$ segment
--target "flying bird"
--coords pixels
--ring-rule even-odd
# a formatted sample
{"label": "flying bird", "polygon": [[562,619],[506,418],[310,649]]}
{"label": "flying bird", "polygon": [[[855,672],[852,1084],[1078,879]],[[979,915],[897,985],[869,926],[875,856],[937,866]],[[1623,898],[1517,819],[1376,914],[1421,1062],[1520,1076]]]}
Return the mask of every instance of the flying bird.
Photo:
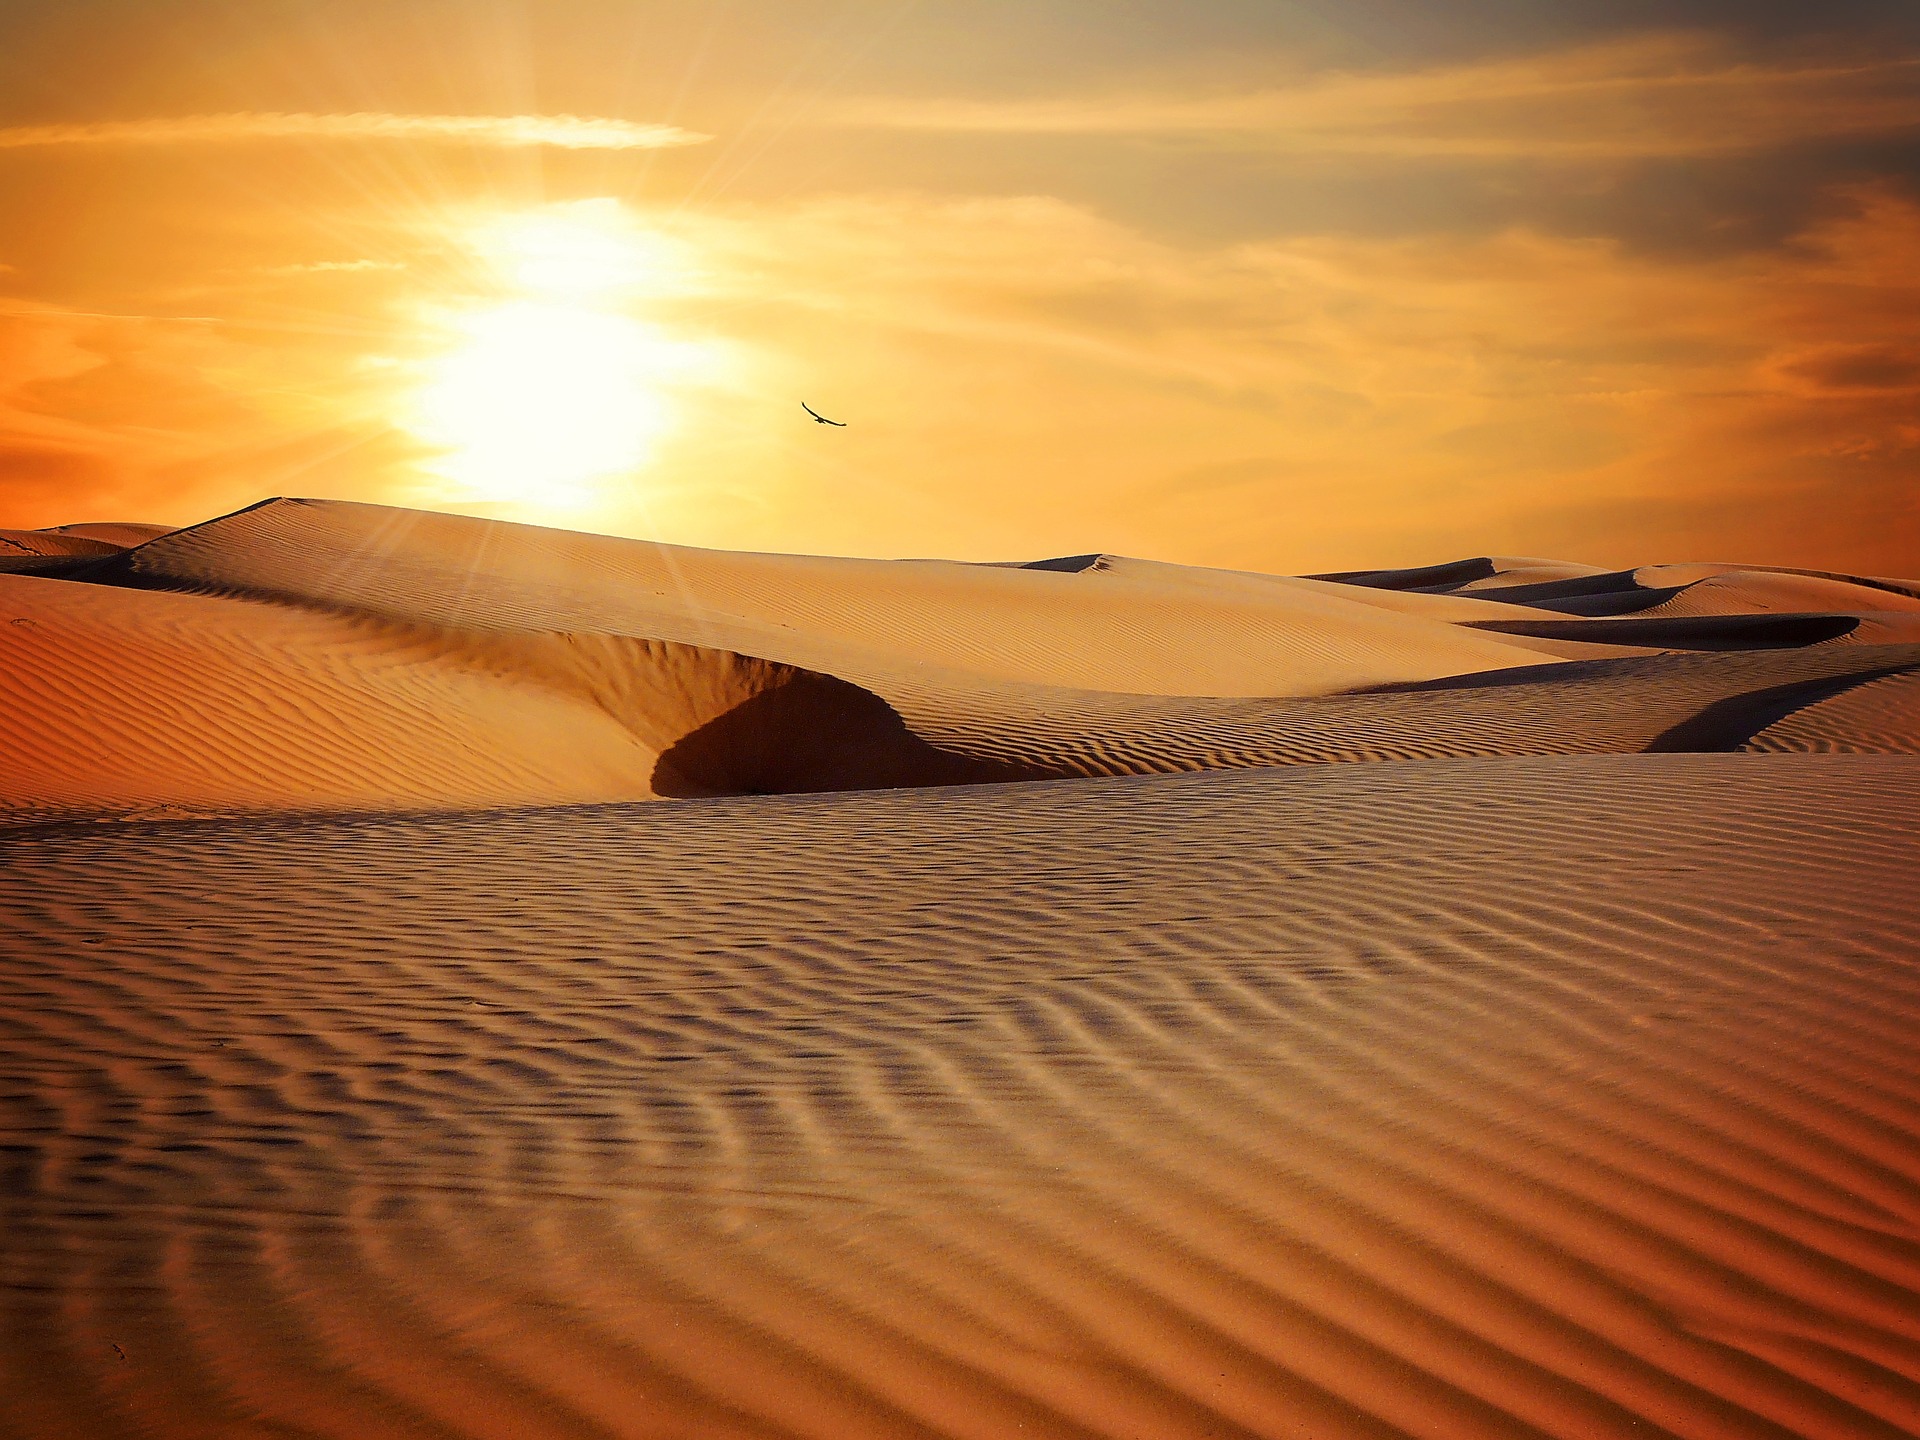
{"label": "flying bird", "polygon": [[803,401],[801,407],[818,423],[845,428],[846,422],[833,421],[819,414]]}

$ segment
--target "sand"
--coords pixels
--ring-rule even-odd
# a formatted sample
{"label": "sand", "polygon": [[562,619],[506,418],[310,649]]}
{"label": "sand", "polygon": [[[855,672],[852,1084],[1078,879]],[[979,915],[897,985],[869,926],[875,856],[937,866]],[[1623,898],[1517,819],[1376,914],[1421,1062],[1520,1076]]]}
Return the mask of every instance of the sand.
{"label": "sand", "polygon": [[1615,571],[1527,557],[1312,578],[1267,577],[1093,556],[1001,566],[717,554],[362,506],[282,500],[178,533],[67,526],[55,568],[0,576],[0,1164],[0,1436],[1896,1436],[1920,1431],[1920,837],[1920,584],[1709,564]]}

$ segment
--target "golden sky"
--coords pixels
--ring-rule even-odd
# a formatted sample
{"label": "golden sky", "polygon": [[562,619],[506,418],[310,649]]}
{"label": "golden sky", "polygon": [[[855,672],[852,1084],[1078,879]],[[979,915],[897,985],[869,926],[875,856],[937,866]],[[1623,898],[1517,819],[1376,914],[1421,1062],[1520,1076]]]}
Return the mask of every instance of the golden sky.
{"label": "golden sky", "polygon": [[810,0],[33,0],[0,6],[0,525],[112,519],[190,523],[276,493],[381,500],[732,548],[1011,559],[1098,550],[1281,572],[1421,563],[1492,551],[1621,563],[1726,559],[1904,576],[1920,572],[1920,9],[1904,3],[1653,0],[926,0],[860,4]]}

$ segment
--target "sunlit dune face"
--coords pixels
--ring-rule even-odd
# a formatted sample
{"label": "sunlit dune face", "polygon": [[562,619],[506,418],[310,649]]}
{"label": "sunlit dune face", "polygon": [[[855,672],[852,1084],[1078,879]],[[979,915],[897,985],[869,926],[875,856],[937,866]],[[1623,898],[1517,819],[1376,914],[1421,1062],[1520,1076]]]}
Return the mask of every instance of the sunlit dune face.
{"label": "sunlit dune face", "polygon": [[488,221],[463,238],[484,263],[492,298],[440,316],[453,343],[427,364],[424,382],[409,397],[403,427],[436,451],[426,468],[455,485],[460,500],[510,504],[533,512],[590,508],[617,484],[641,473],[676,420],[675,390],[710,375],[716,362],[710,347],[671,335],[641,314],[648,299],[675,293],[686,283],[687,264],[670,243],[635,226],[615,201],[593,201]]}

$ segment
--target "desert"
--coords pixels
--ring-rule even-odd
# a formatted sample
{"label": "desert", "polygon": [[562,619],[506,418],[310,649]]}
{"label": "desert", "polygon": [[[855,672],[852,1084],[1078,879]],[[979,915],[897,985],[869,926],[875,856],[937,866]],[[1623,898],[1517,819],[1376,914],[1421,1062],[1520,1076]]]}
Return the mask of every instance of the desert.
{"label": "desert", "polygon": [[1885,0],[0,0],[0,1440],[1893,1440],[1920,1432],[1920,8]]}
{"label": "desert", "polygon": [[0,533],[1,1433],[25,1437],[1898,1436],[1920,1431],[1920,838],[1920,580],[1721,563],[1604,567],[1492,555],[1418,568],[1283,577],[1093,554],[997,564],[714,551],[348,501],[274,499],[191,527],[94,523]]}

